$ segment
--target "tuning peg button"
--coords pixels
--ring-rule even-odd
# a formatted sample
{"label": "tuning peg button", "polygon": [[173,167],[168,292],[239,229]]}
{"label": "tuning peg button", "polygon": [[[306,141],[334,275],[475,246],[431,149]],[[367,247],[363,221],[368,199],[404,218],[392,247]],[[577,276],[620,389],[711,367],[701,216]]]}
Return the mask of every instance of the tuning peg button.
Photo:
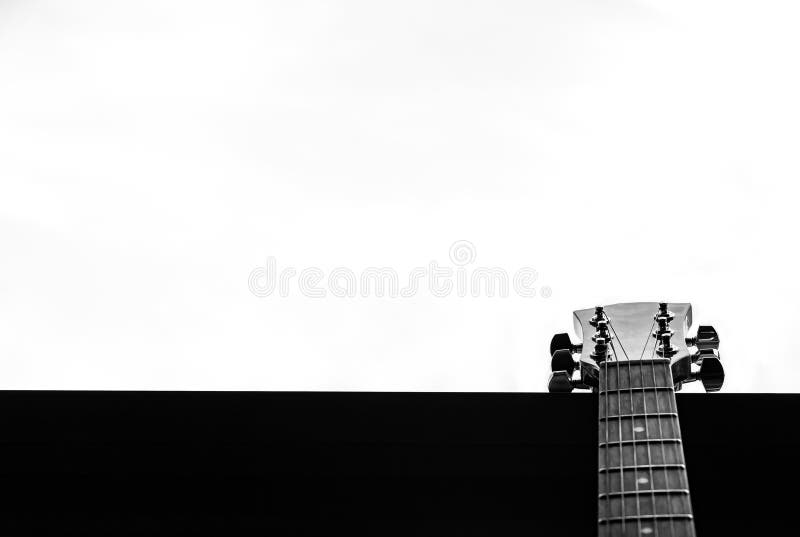
{"label": "tuning peg button", "polygon": [[552,337],[550,347],[550,353],[552,357],[557,350],[567,350],[573,353],[580,353],[582,349],[582,344],[573,344],[568,333],[558,333]]}
{"label": "tuning peg button", "polygon": [[687,345],[695,345],[700,351],[710,349],[718,350],[720,341],[719,337],[713,326],[707,325],[699,325],[696,336],[691,338],[686,338]]}
{"label": "tuning peg button", "polygon": [[579,363],[574,359],[572,354],[569,350],[563,349],[559,349],[553,353],[551,361],[551,369],[553,372],[560,371],[566,371],[571,375],[579,367]]}
{"label": "tuning peg button", "polygon": [[692,380],[700,380],[705,388],[706,392],[715,392],[720,390],[723,384],[725,375],[718,351],[714,349],[702,349],[696,355],[696,360],[700,367],[698,371],[692,375]]}
{"label": "tuning peg button", "polygon": [[550,376],[548,384],[548,391],[552,393],[568,393],[572,391],[575,386],[575,384],[571,377],[571,374],[564,370],[553,372]]}

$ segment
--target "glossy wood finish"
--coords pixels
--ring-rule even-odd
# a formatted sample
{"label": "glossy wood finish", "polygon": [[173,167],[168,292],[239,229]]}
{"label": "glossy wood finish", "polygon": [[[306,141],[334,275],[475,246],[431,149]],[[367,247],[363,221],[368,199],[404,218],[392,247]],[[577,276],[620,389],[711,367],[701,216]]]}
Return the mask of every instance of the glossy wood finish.
{"label": "glossy wood finish", "polygon": [[[656,341],[650,334],[654,327],[654,314],[659,310],[659,302],[639,302],[615,304],[604,306],[604,312],[612,329],[613,341],[613,358],[628,360],[647,359],[655,357]],[[669,327],[674,333],[671,341],[675,351],[669,355],[674,380],[681,381],[689,374],[690,350],[685,341],[692,323],[692,308],[690,303],[669,303],[668,307],[674,318]],[[599,364],[590,356],[594,345],[592,338],[596,329],[590,324],[595,312],[594,307],[573,312],[575,333],[582,341],[582,351],[580,359],[582,372],[593,378],[591,385],[597,385],[597,377],[599,373]]]}

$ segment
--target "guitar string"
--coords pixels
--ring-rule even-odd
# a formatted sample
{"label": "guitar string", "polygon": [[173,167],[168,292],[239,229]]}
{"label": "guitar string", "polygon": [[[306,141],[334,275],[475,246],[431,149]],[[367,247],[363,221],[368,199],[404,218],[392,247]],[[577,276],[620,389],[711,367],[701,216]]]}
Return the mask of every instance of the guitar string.
{"label": "guitar string", "polygon": [[[613,353],[617,361],[616,367],[617,371],[617,395],[620,407],[618,415],[619,424],[618,433],[618,439],[620,442],[620,479],[623,484],[625,480],[625,463],[623,442],[623,423],[621,410],[622,388],[620,380],[620,371],[621,366],[613,339],[616,338],[625,355],[628,372],[628,387],[630,402],[630,407],[629,412],[633,415],[633,394],[631,378],[631,362],[625,351],[621,340],[614,329],[613,324],[608,314],[604,311],[604,315],[615,337],[610,339],[610,345]],[[634,479],[634,499],[636,506],[636,515],[638,534],[642,532],[640,506],[638,501],[639,485]],[[631,435],[633,459],[633,466],[637,467],[636,441],[633,429],[635,420],[631,415]],[[620,501],[624,508],[627,502],[623,487],[621,490]]]}
{"label": "guitar string", "polygon": [[[622,442],[623,438],[623,429],[621,409],[621,404],[622,396],[621,391],[620,372],[621,364],[613,342],[614,337],[618,340],[619,344],[628,364],[629,386],[632,405],[632,391],[630,385],[630,360],[607,312],[603,310],[603,314],[614,336],[610,340],[610,345],[616,361],[617,379],[617,383],[616,387],[618,406],[618,430],[620,461],[620,503],[622,508],[623,522],[623,534],[624,532],[624,521],[626,501],[624,486],[625,473],[624,449]],[[641,534],[641,518],[638,500],[638,483],[634,483],[635,491],[637,495],[636,499],[637,527]],[[633,444],[634,466],[636,465],[636,454],[635,439],[631,428]]]}
{"label": "guitar string", "polygon": [[[626,359],[628,374],[628,387],[630,402],[630,416],[631,443],[633,459],[633,465],[635,469],[638,466],[637,461],[637,455],[636,440],[634,428],[635,424],[635,419],[632,414],[634,414],[633,394],[631,368],[632,368],[631,361]],[[639,500],[639,482],[634,478],[634,500],[636,507],[637,526],[638,534],[642,534],[642,527],[641,514]],[[619,434],[620,443],[623,439],[622,429],[620,429]],[[620,462],[622,468],[626,465],[623,457]],[[620,499],[624,503],[627,499],[623,494]],[[612,349],[616,356],[616,351],[612,341]],[[621,469],[623,476],[623,481],[625,470]],[[621,366],[618,362],[617,366],[618,370]],[[636,470],[633,472],[635,477]],[[618,383],[618,389],[620,388]]]}
{"label": "guitar string", "polygon": [[640,355],[640,360],[642,360],[645,352],[650,340],[651,340],[652,336],[653,329],[655,325],[655,316],[649,330],[646,336],[646,337],[642,351]]}
{"label": "guitar string", "polygon": [[[649,428],[649,422],[647,406],[647,398],[644,375],[644,364],[640,359],[639,369],[640,371],[640,381],[642,390],[641,394],[644,417],[645,433],[645,437],[648,439],[647,444],[647,469],[649,477],[649,482],[652,510],[652,514],[657,514],[655,488],[653,477],[653,472],[651,446],[649,441],[650,437]],[[659,535],[658,524],[654,519],[652,527],[656,537]],[[645,345],[642,351],[642,355],[644,354],[649,338],[645,341]],[[638,468],[635,472],[635,478],[638,483]],[[655,419],[659,419],[658,414]],[[657,390],[655,394],[657,399]]]}
{"label": "guitar string", "polygon": [[[645,434],[648,439],[650,438],[648,413],[647,408],[647,398],[644,374],[644,366],[643,357],[652,336],[652,332],[655,325],[655,318],[654,318],[643,345],[642,351],[640,355],[640,374],[642,390],[642,397],[643,411],[645,415]],[[657,508],[656,504],[655,485],[654,480],[652,454],[650,442],[647,442],[648,474],[651,495],[652,513],[656,514]],[[653,520],[653,529],[656,537],[659,535],[659,530],[657,520]],[[657,404],[658,395],[658,391],[654,389],[654,397]],[[658,410],[656,410],[656,419],[660,421],[660,416],[658,416]],[[635,473],[638,482],[638,469]]]}
{"label": "guitar string", "polygon": [[613,335],[617,340],[626,359],[626,360],[630,360],[624,347],[621,338],[618,336],[611,320],[606,311],[603,312],[603,313],[613,333]]}
{"label": "guitar string", "polygon": [[[619,445],[620,483],[620,499],[622,527],[622,535],[626,534],[625,527],[626,522],[625,505],[624,496],[625,498],[625,492],[623,468],[624,464],[623,451],[623,445],[620,440]],[[616,388],[618,408],[617,414],[618,426],[618,436],[621,440],[622,436],[621,402],[620,385],[620,362],[613,347],[612,341],[612,350],[614,355],[616,375]]]}
{"label": "guitar string", "polygon": [[[658,341],[655,337],[650,360],[653,379],[654,392],[656,404],[656,412],[658,421],[659,437],[661,439],[660,446],[662,458],[662,464],[664,464],[665,489],[670,490],[669,468],[666,465],[666,453],[663,440],[663,431],[660,418],[659,399],[659,392],[657,387],[656,372],[654,359]],[[667,507],[670,529],[670,536],[674,537],[674,522],[672,518],[672,512],[671,499],[667,492]],[[669,392],[666,392],[668,401],[670,401]],[[667,375],[665,371],[665,380]]]}
{"label": "guitar string", "polygon": [[[609,358],[607,352],[603,363],[604,369],[603,380],[605,384],[605,444],[604,448],[605,454],[605,477],[606,485],[605,489],[606,493],[606,510],[605,515],[607,519],[611,518],[611,514],[610,491],[610,476],[609,469],[610,465],[609,431],[609,394],[608,371],[608,364]],[[605,526],[606,531],[604,535],[611,536],[609,522],[607,522]],[[602,537],[602,533],[598,527],[598,532]]]}

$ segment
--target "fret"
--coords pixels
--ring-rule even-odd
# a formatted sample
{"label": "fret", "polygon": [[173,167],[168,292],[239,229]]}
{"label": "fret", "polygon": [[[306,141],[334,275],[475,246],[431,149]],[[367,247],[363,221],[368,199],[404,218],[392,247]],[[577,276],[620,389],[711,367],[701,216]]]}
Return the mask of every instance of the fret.
{"label": "fret", "polygon": [[598,529],[598,537],[686,537],[695,535],[692,519],[679,516],[646,517],[642,520],[638,520],[635,516],[623,519],[614,519],[600,522]]}
{"label": "fret", "polygon": [[659,465],[636,465],[620,466],[609,468],[600,467],[598,471],[602,473],[608,471],[632,470],[647,469],[657,470],[664,469],[686,469],[685,464],[663,464]]}
{"label": "fret", "polygon": [[[624,393],[648,391],[665,391],[667,392],[674,391],[674,387],[666,386],[646,386],[642,387],[638,387],[632,388],[627,387],[619,388],[608,388],[604,387],[598,392],[602,394],[609,393]],[[623,371],[622,375],[627,375],[627,371]]]}
{"label": "fret", "polygon": [[668,494],[676,493],[685,494],[690,494],[688,489],[643,489],[639,490],[617,491],[599,494],[599,498],[623,496],[635,496],[641,495]]}
{"label": "fret", "polygon": [[599,518],[613,518],[637,513],[641,516],[649,516],[661,514],[679,514],[690,515],[692,511],[688,492],[684,493],[642,494],[627,496],[615,496],[600,498],[599,505]]}
{"label": "fret", "polygon": [[641,439],[632,439],[603,442],[598,443],[600,447],[609,446],[621,446],[641,444],[666,443],[681,443],[681,438],[661,438],[649,439],[643,438]]}
{"label": "fret", "polygon": [[614,522],[624,520],[631,520],[635,521],[639,518],[650,519],[648,520],[661,519],[684,519],[689,520],[693,519],[693,514],[655,514],[653,515],[638,517],[633,515],[629,516],[622,516],[602,518],[598,519],[601,524],[603,523]]}
{"label": "fret", "polygon": [[628,418],[651,417],[655,417],[668,416],[677,417],[678,415],[677,413],[669,412],[656,413],[652,412],[650,413],[641,413],[622,415],[614,415],[604,416],[600,417],[600,420],[606,420],[622,418]]}

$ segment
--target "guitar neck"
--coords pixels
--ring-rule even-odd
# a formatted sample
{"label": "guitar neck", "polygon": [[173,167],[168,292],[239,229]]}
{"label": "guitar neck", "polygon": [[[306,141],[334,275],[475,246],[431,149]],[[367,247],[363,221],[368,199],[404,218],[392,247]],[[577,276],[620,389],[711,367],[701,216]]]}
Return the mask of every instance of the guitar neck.
{"label": "guitar neck", "polygon": [[602,361],[599,365],[599,416],[598,533],[600,537],[633,536],[694,537],[695,533],[672,375],[669,359],[656,357],[651,360]]}

